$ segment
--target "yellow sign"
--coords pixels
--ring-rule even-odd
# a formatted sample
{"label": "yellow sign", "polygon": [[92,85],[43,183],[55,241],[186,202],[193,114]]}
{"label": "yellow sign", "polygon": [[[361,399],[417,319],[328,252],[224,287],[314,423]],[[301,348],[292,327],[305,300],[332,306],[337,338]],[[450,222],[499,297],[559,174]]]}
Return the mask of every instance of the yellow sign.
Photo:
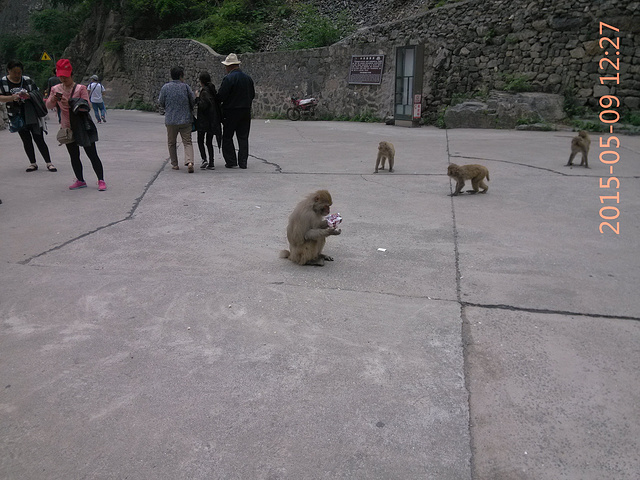
{"label": "yellow sign", "polygon": [[41,59],[43,61],[51,61],[51,57],[46,53],[48,52],[43,52]]}

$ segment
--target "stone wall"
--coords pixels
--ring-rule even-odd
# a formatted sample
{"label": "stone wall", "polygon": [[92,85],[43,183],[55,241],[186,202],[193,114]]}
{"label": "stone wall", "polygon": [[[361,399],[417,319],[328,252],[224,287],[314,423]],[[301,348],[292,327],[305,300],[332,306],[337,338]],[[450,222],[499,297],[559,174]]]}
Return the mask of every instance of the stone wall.
{"label": "stone wall", "polygon": [[[432,115],[456,97],[470,96],[475,92],[504,88],[511,78],[526,80],[533,91],[563,94],[571,90],[580,104],[597,105],[597,97],[610,93],[617,95],[627,109],[637,109],[640,102],[640,4],[633,1],[593,0],[467,0],[434,9],[414,18],[361,29],[348,38],[332,46],[316,49],[248,54],[241,55],[243,69],[255,79],[257,94],[253,109],[256,117],[285,112],[289,96],[316,96],[325,110],[334,115],[351,115],[369,112],[381,118],[393,112],[395,47],[424,44],[424,115]],[[149,41],[127,39],[123,50],[122,71],[111,76],[118,86],[114,96],[135,96],[147,103],[155,103],[160,87],[169,79],[169,69],[178,63],[186,68],[187,81],[195,88],[199,71],[208,70],[217,86],[225,73],[220,62],[223,57],[198,42],[180,39]],[[620,85],[599,84],[598,61],[604,55],[598,44],[600,20],[620,29]],[[386,54],[382,85],[348,85],[348,77],[351,55]],[[112,98],[111,103],[124,98]],[[107,84],[110,76],[105,72]]]}

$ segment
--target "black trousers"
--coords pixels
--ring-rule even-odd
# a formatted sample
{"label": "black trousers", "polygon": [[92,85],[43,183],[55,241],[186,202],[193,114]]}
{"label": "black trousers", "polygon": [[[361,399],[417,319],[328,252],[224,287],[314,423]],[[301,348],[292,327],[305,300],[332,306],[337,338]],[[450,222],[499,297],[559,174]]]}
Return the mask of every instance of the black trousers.
{"label": "black trousers", "polygon": [[[251,121],[251,109],[231,109],[223,112],[223,122],[222,151],[225,162],[227,166],[238,166],[246,169],[249,152],[249,137]],[[234,134],[236,136],[238,144],[238,150],[237,157],[233,141]]]}
{"label": "black trousers", "polygon": [[36,162],[35,151],[33,143],[35,143],[44,159],[47,164],[51,162],[50,154],[46,143],[44,139],[43,131],[36,126],[33,129],[29,126],[18,131],[20,137],[23,143],[24,149],[31,164],[35,164]]}
{"label": "black trousers", "polygon": [[[82,164],[80,158],[80,146],[75,142],[66,145],[68,151],[70,156],[72,168],[77,179],[81,181],[84,181]],[[97,153],[96,144],[94,143],[87,147],[83,147],[92,164],[98,180],[104,180],[103,167],[102,163]]]}
{"label": "black trousers", "polygon": [[[209,154],[209,164],[213,164],[214,158],[213,136],[214,138],[213,132],[197,131],[197,141],[202,160],[205,161],[207,160],[207,149]],[[205,143],[206,145],[206,151],[205,148]]]}

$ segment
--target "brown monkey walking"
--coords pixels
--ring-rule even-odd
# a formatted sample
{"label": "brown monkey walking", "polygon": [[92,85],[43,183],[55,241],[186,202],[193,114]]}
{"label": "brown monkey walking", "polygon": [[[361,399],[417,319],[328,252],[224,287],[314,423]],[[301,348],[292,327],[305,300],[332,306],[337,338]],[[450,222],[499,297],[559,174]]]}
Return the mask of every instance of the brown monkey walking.
{"label": "brown monkey walking", "polygon": [[460,194],[466,180],[471,179],[473,190],[468,190],[469,193],[478,193],[479,187],[483,190],[479,193],[486,193],[489,187],[482,181],[485,177],[489,182],[489,172],[487,168],[481,165],[473,164],[460,166],[452,163],[448,166],[447,173],[448,176],[456,180],[456,189],[450,196],[456,196]]}
{"label": "brown monkey walking", "polygon": [[565,166],[572,166],[574,157],[579,153],[583,154],[582,155],[580,166],[584,165],[586,169],[591,167],[588,166],[588,154],[590,147],[591,139],[586,131],[579,131],[577,136],[572,139],[571,144],[571,153],[568,162]]}
{"label": "brown monkey walking", "polygon": [[379,165],[381,170],[385,170],[385,160],[388,159],[389,163],[389,172],[393,172],[394,160],[395,154],[395,150],[393,144],[389,142],[385,141],[380,141],[378,149],[378,153],[376,161],[374,173],[378,173]]}
{"label": "brown monkey walking", "polygon": [[330,227],[325,217],[329,215],[332,202],[331,194],[326,190],[318,190],[308,196],[299,203],[289,217],[287,234],[290,250],[283,250],[279,253],[281,258],[288,258],[292,261],[301,265],[308,265],[323,266],[325,261],[333,261],[333,258],[321,253],[326,241],[326,237],[330,235],[339,235],[342,230]]}

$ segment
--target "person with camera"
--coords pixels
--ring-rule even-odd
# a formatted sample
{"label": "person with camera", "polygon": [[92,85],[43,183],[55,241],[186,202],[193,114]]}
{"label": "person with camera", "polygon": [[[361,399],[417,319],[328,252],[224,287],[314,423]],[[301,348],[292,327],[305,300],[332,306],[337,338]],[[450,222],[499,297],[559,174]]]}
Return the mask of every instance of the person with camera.
{"label": "person with camera", "polygon": [[56,73],[62,83],[51,88],[51,94],[48,98],[46,104],[49,109],[59,106],[61,110],[61,123],[57,138],[60,144],[65,144],[69,153],[72,167],[77,179],[68,189],[74,190],[87,187],[83,174],[83,169],[80,157],[80,147],[81,145],[90,160],[98,180],[98,190],[103,191],[107,189],[104,179],[103,165],[97,153],[96,144],[98,140],[97,129],[91,119],[89,113],[90,109],[88,92],[86,86],[74,82],[72,76],[72,67],[69,59],[60,59],[56,64]]}
{"label": "person with camera", "polygon": [[[21,139],[30,164],[25,172],[32,172],[38,170],[34,146],[34,142],[46,163],[48,170],[52,172],[58,171],[51,162],[50,152],[44,138],[45,126],[42,114],[37,111],[34,104],[34,95],[40,95],[37,86],[31,78],[23,74],[23,63],[13,60],[7,63],[7,75],[0,79],[0,102],[7,103],[7,110],[9,117],[11,132],[17,132]],[[44,107],[42,97],[38,100]]]}

